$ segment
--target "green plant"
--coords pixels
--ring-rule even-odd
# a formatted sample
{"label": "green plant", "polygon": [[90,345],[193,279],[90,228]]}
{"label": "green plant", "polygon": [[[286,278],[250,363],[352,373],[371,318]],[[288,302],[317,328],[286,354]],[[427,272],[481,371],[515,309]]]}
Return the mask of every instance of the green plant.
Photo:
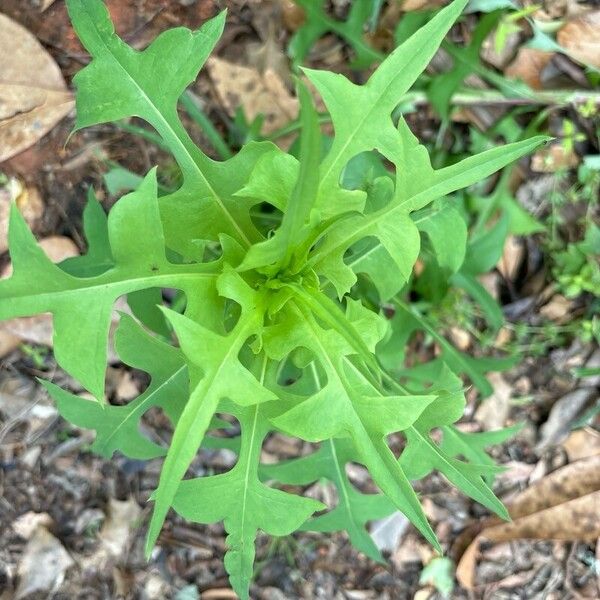
{"label": "green plant", "polygon": [[[179,27],[161,34],[143,53],[133,50],[115,35],[107,10],[101,0],[67,0],[72,22],[93,61],[77,75],[77,129],[135,115],[149,122],[178,162],[184,181],[178,190],[158,198],[155,169],[142,180],[137,190],[119,199],[107,217],[92,195],[84,212],[84,227],[89,246],[87,254],[55,265],[45,256],[15,206],[11,212],[9,241],[14,274],[0,284],[0,319],[51,312],[54,318],[54,351],[57,362],[97,398],[93,402],[44,382],[65,419],[97,431],[93,449],[107,457],[118,451],[137,460],[165,456],[148,533],[147,553],[154,545],[170,508],[200,524],[223,521],[228,534],[225,564],[236,592],[248,599],[257,530],[283,536],[298,529],[347,530],[357,547],[376,559],[382,559],[364,529],[366,521],[400,509],[438,550],[439,546],[410,482],[436,469],[467,494],[505,518],[507,512],[488,486],[494,471],[476,437],[458,433],[451,425],[462,416],[465,401],[461,382],[444,361],[437,361],[431,370],[407,370],[402,385],[383,368],[403,344],[404,332],[390,325],[381,308],[389,300],[418,318],[401,294],[419,253],[421,230],[444,265],[456,271],[453,245],[441,243],[453,220],[443,211],[421,212],[434,201],[481,180],[536,148],[546,139],[538,137],[494,148],[437,171],[402,117],[395,124],[391,117],[396,105],[423,70],[467,1],[455,0],[388,57],[362,87],[329,72],[304,70],[327,104],[336,135],[324,157],[317,116],[306,88],[298,82],[302,124],[298,159],[268,142],[250,142],[228,161],[214,162],[193,144],[177,115],[177,100],[196,76],[223,31],[223,13],[194,32]],[[104,380],[110,322],[115,300],[126,295],[133,316],[122,314],[114,343],[122,362],[150,373],[151,383],[144,393],[124,407],[104,402]],[[300,465],[260,465],[262,442],[273,431],[322,445]],[[339,505],[323,515],[311,516],[325,507],[317,501],[278,490],[273,483],[329,478],[341,490]],[[375,149],[394,166],[395,172],[383,171],[362,189],[341,186],[348,162]],[[200,447],[228,447],[239,454],[230,472],[183,480]],[[152,407],[161,407],[175,428],[168,450],[147,439],[139,430],[139,419]],[[382,495],[360,494],[345,476],[345,462],[364,463]],[[283,215],[276,229],[253,221],[251,211],[260,205]],[[213,431],[231,427],[219,414],[235,415],[241,426],[240,438],[218,437]],[[182,295],[169,309],[163,306],[161,288],[177,289]],[[388,444],[388,436],[401,433],[405,443],[399,461]],[[356,273],[366,273],[372,286],[358,286]],[[440,427],[445,439],[438,445],[429,434]]]}

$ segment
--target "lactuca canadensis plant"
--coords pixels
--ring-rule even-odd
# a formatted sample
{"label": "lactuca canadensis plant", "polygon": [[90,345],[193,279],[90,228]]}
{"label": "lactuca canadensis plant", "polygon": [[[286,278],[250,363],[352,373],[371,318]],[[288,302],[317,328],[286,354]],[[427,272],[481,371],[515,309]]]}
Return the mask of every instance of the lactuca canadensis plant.
{"label": "lactuca canadensis plant", "polygon": [[[394,118],[396,106],[428,63],[468,0],[455,0],[383,61],[364,86],[335,73],[303,69],[328,109],[336,135],[325,152],[310,93],[298,82],[302,126],[298,154],[288,154],[269,142],[249,142],[230,160],[215,163],[194,144],[178,117],[177,100],[196,76],[222,33],[226,17],[219,15],[194,32],[181,27],[163,33],[142,53],[118,39],[102,0],[67,0],[72,23],[93,60],[77,76],[77,129],[135,116],[148,121],[171,151],[183,175],[180,189],[159,199],[155,169],[148,173],[137,190],[119,199],[107,217],[92,193],[84,214],[88,253],[54,265],[40,248],[15,206],[9,220],[13,275],[0,283],[0,319],[51,312],[54,319],[54,351],[57,362],[97,399],[81,398],[44,381],[65,419],[96,431],[93,449],[108,458],[116,451],[137,460],[165,456],[148,531],[147,553],[153,549],[170,507],[187,519],[201,523],[223,522],[228,535],[225,565],[237,594],[248,599],[258,529],[277,537],[297,530],[346,531],[356,547],[375,560],[382,559],[364,524],[400,510],[433,546],[440,548],[410,482],[436,469],[467,495],[503,517],[507,513],[488,485],[495,469],[478,444],[451,426],[461,417],[465,401],[461,382],[444,364],[428,379],[408,377],[400,383],[383,368],[377,352],[384,347],[388,364],[395,339],[381,306],[401,296],[419,252],[421,232],[436,235],[436,210],[426,211],[432,202],[479,181],[535,149],[543,137],[497,147],[437,171],[402,117]],[[122,315],[114,340],[121,361],[149,373],[152,383],[139,397],[123,407],[106,403],[104,384],[110,323],[116,300],[126,295],[131,311]],[[312,454],[274,465],[261,465],[261,444],[274,431],[319,445]],[[226,447],[238,453],[235,467],[221,474],[185,479],[188,468],[202,447]],[[376,151],[392,166],[364,187],[353,187],[346,176],[355,156]],[[140,418],[152,407],[161,407],[175,428],[168,450],[140,432]],[[307,484],[325,478],[338,488],[339,501],[334,507],[278,489],[278,484]],[[347,462],[364,464],[381,494],[361,494],[345,475]],[[165,288],[178,290],[186,299],[182,312],[165,307],[160,290]],[[387,437],[398,433],[405,441],[399,459],[389,447]],[[372,283],[368,291],[356,285],[358,273]],[[444,432],[441,445],[429,435],[434,427]],[[270,227],[252,215],[268,211]],[[228,415],[236,418],[242,433],[237,432]]]}

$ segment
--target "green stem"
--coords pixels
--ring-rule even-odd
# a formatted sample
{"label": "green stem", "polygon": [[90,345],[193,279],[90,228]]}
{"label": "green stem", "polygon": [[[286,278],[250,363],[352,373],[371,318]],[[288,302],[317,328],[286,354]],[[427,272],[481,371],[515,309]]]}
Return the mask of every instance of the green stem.
{"label": "green stem", "polygon": [[202,110],[199,105],[193,93],[187,90],[180,98],[180,102],[182,106],[192,119],[197,123],[204,133],[213,147],[222,159],[226,160],[233,157],[232,151],[224,141],[220,134],[210,120]]}
{"label": "green stem", "polygon": [[159,135],[152,132],[143,127],[137,126],[123,121],[115,122],[115,126],[122,131],[136,135],[148,141],[166,152],[171,152],[170,148]]}

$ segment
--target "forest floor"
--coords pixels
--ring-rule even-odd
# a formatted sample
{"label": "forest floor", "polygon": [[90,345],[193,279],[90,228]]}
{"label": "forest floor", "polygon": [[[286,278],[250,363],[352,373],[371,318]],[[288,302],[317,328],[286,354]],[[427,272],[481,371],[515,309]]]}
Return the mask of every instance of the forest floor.
{"label": "forest floor", "polygon": [[[221,525],[195,526],[171,514],[149,563],[143,556],[144,534],[150,507],[147,501],[158,480],[160,461],[140,462],[117,456],[107,461],[89,452],[90,434],[63,421],[34,378],[41,377],[78,389],[56,365],[51,352],[51,320],[31,317],[0,331],[0,600],[35,599],[233,599],[222,562],[226,539]],[[556,289],[539,236],[511,240],[494,274],[501,279],[499,298],[510,326],[496,345],[511,344],[510,335],[521,322],[540,330],[521,353],[521,361],[508,371],[488,376],[495,392],[481,403],[472,392],[463,425],[467,431],[491,430],[521,422],[521,432],[491,452],[505,469],[495,481],[495,491],[506,501],[533,485],[548,482],[538,493],[560,495],[561,485],[547,476],[578,463],[569,480],[585,490],[570,494],[575,500],[600,489],[600,420],[590,414],[598,400],[600,377],[573,370],[600,366],[598,343],[571,324],[588,312],[593,299],[589,292],[568,299]],[[6,245],[6,203],[14,195],[48,254],[56,260],[86,251],[81,232],[81,214],[91,185],[107,210],[119,195],[107,191],[104,176],[116,163],[141,174],[157,163],[168,172],[169,158],[145,139],[111,125],[92,127],[69,138],[75,111],[67,107],[65,116],[35,143],[0,163],[0,268],[5,275],[10,261]],[[195,27],[224,7],[228,8],[227,27],[215,54],[225,61],[244,62],[249,72],[234,77],[231,91],[223,84],[232,74],[218,61],[203,73],[193,89],[217,128],[224,133],[240,101],[250,116],[263,111],[271,131],[285,124],[296,112],[284,50],[298,13],[286,6],[282,15],[272,2],[199,0],[107,0],[119,34],[133,47],[142,48],[164,29],[177,25]],[[474,566],[459,559],[480,530],[490,526],[485,510],[451,488],[442,477],[432,475],[417,484],[426,512],[449,557],[473,583],[471,591],[454,582],[452,572],[431,575],[439,587],[450,580],[449,598],[540,599],[600,598],[600,543],[588,533],[579,540],[520,539],[523,533],[479,545]],[[301,533],[274,541],[258,535],[257,566],[251,597],[263,600],[306,599],[339,600],[431,600],[444,597],[422,574],[434,553],[400,514],[371,528],[388,561],[379,565],[354,550],[344,534]],[[69,90],[74,74],[89,61],[70,27],[63,1],[0,0],[0,12],[33,33],[57,64]],[[521,178],[515,187],[522,198],[535,203],[565,184],[565,171],[577,167],[561,154],[562,164]],[[148,384],[143,375],[115,362],[108,370],[108,393],[114,402],[126,403]],[[309,64],[347,72],[347,50],[335,36],[328,36],[309,57]],[[303,451],[302,444],[275,434],[265,444],[265,455],[288,458]],[[550,518],[584,523],[600,513],[571,505],[568,498]],[[203,454],[195,468],[207,471],[229,468],[234,458],[221,449]],[[437,122],[426,109],[410,122],[423,137],[431,136]],[[466,353],[474,350],[473,338],[459,327],[447,333]],[[155,436],[169,436],[166,419],[158,412],[145,423]],[[196,125],[189,123],[193,136],[205,149],[211,146]],[[560,224],[576,234],[577,209]],[[350,475],[357,486],[369,486],[362,468]],[[321,498],[331,492],[317,484],[306,493]],[[577,80],[576,65],[562,66],[564,76]],[[265,83],[265,67],[278,78],[276,84]],[[485,121],[486,114],[474,109],[470,118]],[[551,327],[546,333],[540,323],[540,314]],[[6,34],[0,19],[0,38]]]}

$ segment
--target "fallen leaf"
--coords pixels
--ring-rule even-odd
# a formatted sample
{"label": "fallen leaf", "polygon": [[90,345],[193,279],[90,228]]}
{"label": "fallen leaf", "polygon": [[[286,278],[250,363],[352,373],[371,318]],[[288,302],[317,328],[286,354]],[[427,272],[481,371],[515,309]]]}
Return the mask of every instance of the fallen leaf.
{"label": "fallen leaf", "polygon": [[306,17],[304,9],[292,0],[279,0],[279,4],[281,8],[283,23],[287,30],[293,33],[299,29],[306,21]]}
{"label": "fallen leaf", "polygon": [[[148,577],[145,583],[144,588],[145,595],[148,600],[162,600],[167,597],[171,597],[171,587],[158,573],[151,573]],[[198,598],[197,594],[195,598]]]}
{"label": "fallen leaf", "polygon": [[132,498],[125,501],[121,501],[111,498],[109,502],[107,517],[100,531],[99,536],[102,547],[108,555],[119,559],[125,551],[130,541],[130,537],[132,532],[137,525],[137,521],[141,514],[141,510],[137,502]]}
{"label": "fallen leaf", "polygon": [[370,534],[377,548],[381,551],[393,552],[397,549],[402,538],[409,524],[409,522],[405,516],[397,511],[382,519],[377,520],[372,523],[370,527]]}
{"label": "fallen leaf", "polygon": [[517,29],[508,33],[503,41],[502,46],[498,49],[497,39],[498,31],[496,29],[486,37],[481,47],[480,54],[481,59],[500,70],[504,70],[516,53],[521,44],[522,38],[521,29]]}
{"label": "fallen leaf", "polygon": [[38,513],[30,511],[19,516],[12,524],[12,529],[21,537],[26,540],[30,539],[37,528],[41,526],[48,528],[52,525],[52,520],[49,514],[45,513]]}
{"label": "fallen leaf", "polygon": [[600,68],[600,11],[596,11],[587,13],[567,22],[557,33],[557,40],[560,45],[568,51],[570,57],[586,65]]}
{"label": "fallen leaf", "polygon": [[5,357],[18,348],[21,342],[20,338],[0,326],[0,359]]}
{"label": "fallen leaf", "polygon": [[202,594],[202,600],[237,600],[238,598],[237,594],[230,589],[224,588],[215,588],[204,591]]}
{"label": "fallen leaf", "polygon": [[458,327],[450,327],[449,333],[451,340],[454,346],[459,350],[465,352],[470,347],[471,343],[471,336],[468,331]]}
{"label": "fallen leaf", "polygon": [[517,79],[522,81],[534,89],[542,89],[543,87],[541,76],[544,69],[549,63],[554,53],[531,48],[521,47],[514,60],[508,65],[504,71],[505,76],[511,79]]}
{"label": "fallen leaf", "polygon": [[544,147],[533,155],[531,162],[531,169],[536,172],[541,173],[554,173],[559,170],[576,167],[581,160],[572,147],[566,148],[563,144],[555,143]]}
{"label": "fallen leaf", "polygon": [[140,394],[139,387],[129,371],[120,371],[116,388],[116,397],[123,401],[128,401],[132,400]]}
{"label": "fallen leaf", "polygon": [[268,68],[261,74],[257,69],[236,64],[213,56],[207,62],[207,67],[220,100],[230,116],[234,115],[237,108],[242,106],[246,117],[250,122],[260,114],[264,115],[263,133],[269,134],[281,127],[297,116],[299,107],[297,98],[289,91],[282,80],[273,69]]}
{"label": "fallen leaf", "polygon": [[0,13],[0,162],[4,161],[29,147],[42,137],[70,112],[74,105],[73,96],[68,90],[60,69],[50,55],[30,32],[6,16]]}
{"label": "fallen leaf", "polygon": [[502,522],[496,518],[490,518],[484,525],[481,531],[470,544],[460,559],[456,572],[457,579],[465,589],[473,590],[475,583],[475,570],[481,541],[503,542],[518,539],[530,539],[576,541],[595,541],[600,535],[600,454],[568,465],[553,472],[531,485],[511,502],[507,507],[513,522]]}
{"label": "fallen leaf", "polygon": [[573,425],[573,422],[583,414],[594,400],[597,398],[597,394],[593,388],[581,387],[567,394],[554,403],[546,421],[540,428],[540,440],[536,446],[536,451],[541,452],[551,446],[558,444],[567,436]]}
{"label": "fallen leaf", "polygon": [[559,324],[569,321],[572,317],[571,312],[574,305],[574,301],[567,298],[560,294],[555,294],[540,310],[540,315]]}
{"label": "fallen leaf", "polygon": [[497,265],[498,270],[507,281],[514,281],[516,277],[519,268],[523,260],[524,254],[524,246],[517,237],[513,235],[509,235],[506,239],[502,255]]}
{"label": "fallen leaf", "polygon": [[512,392],[512,388],[505,380],[500,373],[489,373],[488,379],[493,388],[493,393],[480,404],[474,416],[475,420],[487,431],[499,429],[504,427],[509,414]]}
{"label": "fallen leaf", "polygon": [[593,456],[600,455],[600,432],[588,427],[572,431],[562,445],[566,452],[570,462],[579,460]]}
{"label": "fallen leaf", "polygon": [[18,568],[19,584],[15,594],[15,600],[19,600],[40,592],[45,598],[62,583],[67,570],[74,565],[74,561],[57,538],[52,535],[44,526],[38,526],[33,533],[26,546]]}

